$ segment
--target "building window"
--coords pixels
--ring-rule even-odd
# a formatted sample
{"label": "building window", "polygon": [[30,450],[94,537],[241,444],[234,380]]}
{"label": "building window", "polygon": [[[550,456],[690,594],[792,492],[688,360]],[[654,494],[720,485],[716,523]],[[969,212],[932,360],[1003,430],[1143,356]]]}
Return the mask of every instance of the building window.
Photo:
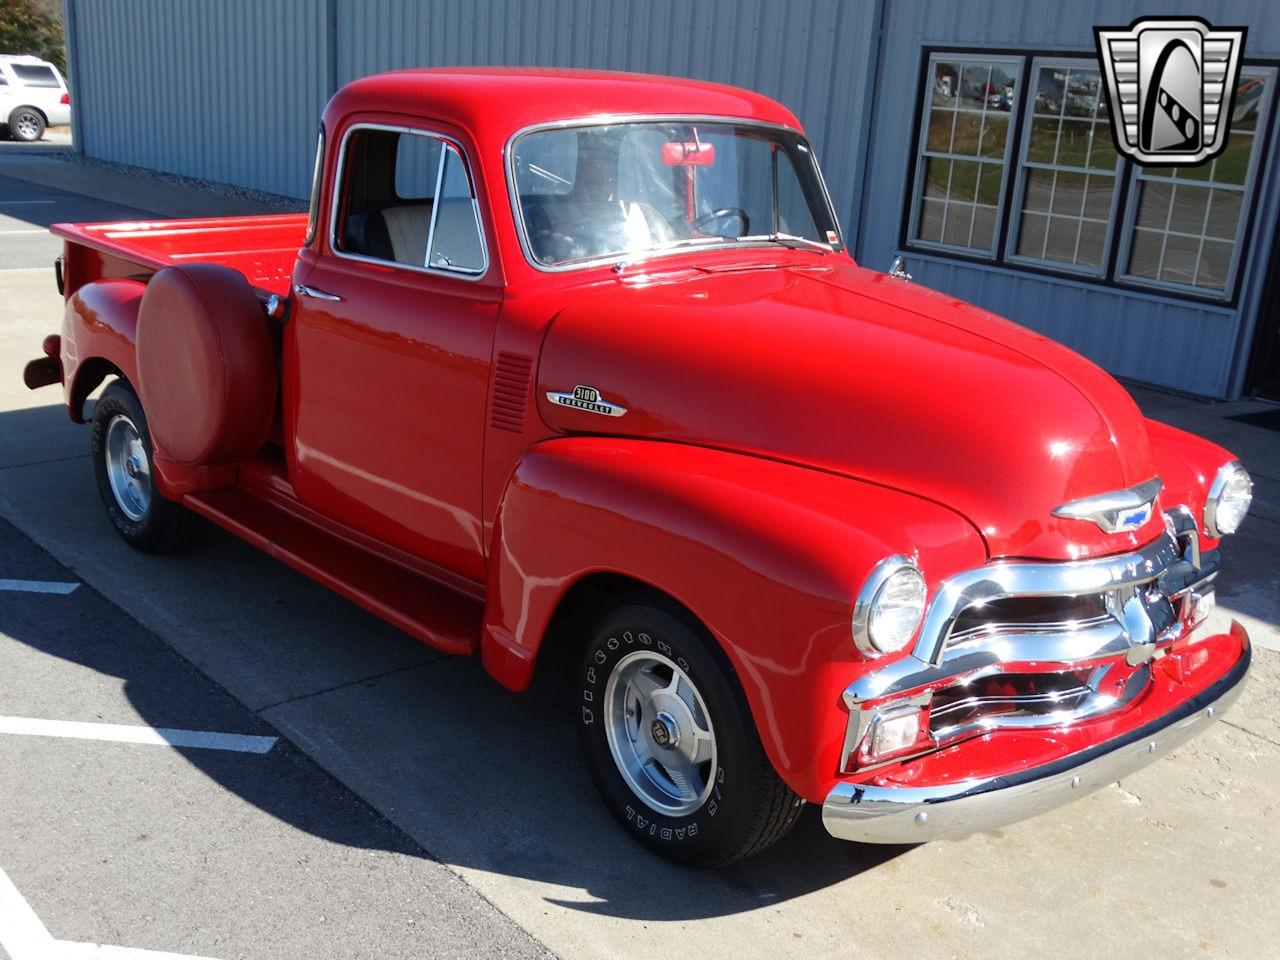
{"label": "building window", "polygon": [[1037,60],[1032,63],[1030,111],[1024,124],[1016,195],[1018,214],[1009,243],[1009,257],[1098,275],[1103,269],[1116,202],[1119,159],[1111,134],[1105,93],[1098,68],[1083,65],[1081,61]]}
{"label": "building window", "polygon": [[1021,63],[1018,59],[939,56],[930,59],[928,105],[919,148],[912,239],[922,244],[954,248],[984,255],[994,254],[1001,212]]}
{"label": "building window", "polygon": [[1138,282],[1193,287],[1218,295],[1232,288],[1238,260],[1236,256],[1260,151],[1259,116],[1267,98],[1271,75],[1242,70],[1225,151],[1209,163],[1191,167],[1139,167],[1135,169],[1135,197],[1132,228],[1125,258],[1125,276]]}
{"label": "building window", "polygon": [[1001,57],[935,52],[929,56],[921,98],[921,130],[905,234],[907,246],[1128,285],[1175,290],[1220,301],[1232,298],[1266,139],[1277,70],[1246,66],[1237,84],[1227,147],[1217,159],[1198,167],[1141,167],[1119,154],[1114,145],[1107,100],[1096,58]]}

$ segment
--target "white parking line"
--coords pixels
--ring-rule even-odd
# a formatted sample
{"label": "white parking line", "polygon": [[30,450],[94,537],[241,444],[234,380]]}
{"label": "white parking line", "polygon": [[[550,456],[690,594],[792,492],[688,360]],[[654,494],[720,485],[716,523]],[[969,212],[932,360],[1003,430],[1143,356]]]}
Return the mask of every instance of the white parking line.
{"label": "white parking line", "polygon": [[48,231],[43,229],[20,229],[16,230],[0,230],[0,235],[18,235],[41,234],[49,233]]}
{"label": "white parking line", "polygon": [[0,591],[10,591],[69,595],[81,585],[77,582],[43,581],[8,579],[0,579]]}
{"label": "white parking line", "polygon": [[139,726],[0,716],[0,734],[40,736],[218,750],[265,754],[279,741],[277,737],[231,734]]}
{"label": "white parking line", "polygon": [[0,944],[12,960],[211,960],[211,958],[98,944],[55,940],[4,871],[0,868]]}

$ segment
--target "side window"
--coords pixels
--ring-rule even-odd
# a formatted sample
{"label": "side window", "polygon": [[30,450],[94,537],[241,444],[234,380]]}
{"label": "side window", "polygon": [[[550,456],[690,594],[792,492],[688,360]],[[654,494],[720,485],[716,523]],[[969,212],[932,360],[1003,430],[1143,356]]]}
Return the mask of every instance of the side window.
{"label": "side window", "polygon": [[333,243],[339,252],[422,269],[474,276],[484,273],[486,258],[473,187],[462,156],[455,144],[434,135],[377,128],[358,128],[348,133],[343,152],[341,211]]}
{"label": "side window", "polygon": [[61,86],[57,75],[51,67],[38,65],[11,63],[10,68],[17,79],[28,86],[46,88],[57,88]]}
{"label": "side window", "polygon": [[317,232],[324,165],[326,140],[323,123],[320,128],[309,198],[309,216],[304,246],[309,246],[314,240]]}

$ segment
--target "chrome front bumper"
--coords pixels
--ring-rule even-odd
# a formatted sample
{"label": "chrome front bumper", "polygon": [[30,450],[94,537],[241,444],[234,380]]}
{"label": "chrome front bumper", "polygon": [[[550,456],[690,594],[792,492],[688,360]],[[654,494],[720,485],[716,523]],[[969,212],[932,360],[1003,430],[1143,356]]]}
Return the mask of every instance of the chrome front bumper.
{"label": "chrome front bumper", "polygon": [[1242,656],[1229,672],[1198,695],[1157,720],[1114,739],[1046,765],[1031,768],[1014,775],[918,787],[881,787],[842,782],[829,793],[823,805],[823,822],[828,832],[836,838],[860,842],[905,844],[957,838],[983,832],[1038,815],[1130,775],[1199,734],[1240,695],[1251,658],[1249,639],[1242,625],[1232,623],[1232,633],[1241,642]]}

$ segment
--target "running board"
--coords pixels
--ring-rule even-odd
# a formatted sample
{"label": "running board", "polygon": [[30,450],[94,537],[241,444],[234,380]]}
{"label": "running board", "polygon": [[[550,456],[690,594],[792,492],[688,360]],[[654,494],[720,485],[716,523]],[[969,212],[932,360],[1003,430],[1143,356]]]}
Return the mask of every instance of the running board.
{"label": "running board", "polygon": [[446,653],[470,655],[478,649],[484,603],[388,559],[381,557],[305,520],[293,512],[234,487],[188,494],[183,500],[184,505],[274,557],[347,598],[406,633]]}

